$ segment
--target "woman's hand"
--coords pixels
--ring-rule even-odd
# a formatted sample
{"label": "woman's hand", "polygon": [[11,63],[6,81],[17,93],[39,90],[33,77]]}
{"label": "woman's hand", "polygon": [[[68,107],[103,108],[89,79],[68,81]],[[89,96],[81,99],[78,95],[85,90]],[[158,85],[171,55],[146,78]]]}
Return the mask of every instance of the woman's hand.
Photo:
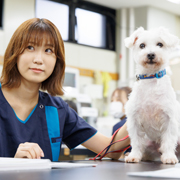
{"label": "woman's hand", "polygon": [[21,143],[18,148],[14,157],[15,158],[22,158],[37,159],[41,159],[39,158],[44,157],[44,154],[42,150],[38,144],[36,143],[31,143],[27,142],[25,143]]}

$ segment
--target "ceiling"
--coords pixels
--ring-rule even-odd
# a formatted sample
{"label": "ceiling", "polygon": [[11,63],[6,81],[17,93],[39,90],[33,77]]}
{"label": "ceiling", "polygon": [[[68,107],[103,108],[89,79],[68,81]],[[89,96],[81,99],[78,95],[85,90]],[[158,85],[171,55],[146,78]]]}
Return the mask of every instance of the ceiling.
{"label": "ceiling", "polygon": [[150,6],[162,9],[166,11],[168,11],[174,14],[180,15],[180,4],[176,4],[168,1],[166,0],[85,0],[87,1],[101,5],[109,7],[115,9],[119,9],[125,7],[135,7],[146,6]]}

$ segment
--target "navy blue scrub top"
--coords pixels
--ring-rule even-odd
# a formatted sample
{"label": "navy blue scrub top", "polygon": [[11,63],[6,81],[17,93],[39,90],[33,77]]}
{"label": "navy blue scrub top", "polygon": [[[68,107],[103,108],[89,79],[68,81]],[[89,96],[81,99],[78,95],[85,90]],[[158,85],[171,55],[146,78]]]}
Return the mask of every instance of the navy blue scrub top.
{"label": "navy blue scrub top", "polygon": [[71,108],[59,97],[54,97],[46,93],[39,91],[39,100],[37,105],[30,114],[25,121],[20,120],[16,115],[14,111],[3,95],[1,88],[0,89],[0,157],[14,157],[15,154],[20,143],[31,142],[36,143],[40,146],[44,153],[45,157],[43,157],[57,162],[60,152],[62,140],[71,150],[80,144],[81,144],[93,136],[97,131],[76,114],[76,112]]}

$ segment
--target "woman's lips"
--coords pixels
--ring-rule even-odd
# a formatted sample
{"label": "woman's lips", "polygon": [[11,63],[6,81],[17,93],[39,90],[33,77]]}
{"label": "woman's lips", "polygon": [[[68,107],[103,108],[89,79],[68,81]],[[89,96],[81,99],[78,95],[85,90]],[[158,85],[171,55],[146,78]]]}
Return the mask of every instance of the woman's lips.
{"label": "woman's lips", "polygon": [[38,73],[40,73],[44,71],[41,69],[34,68],[30,68],[33,72]]}

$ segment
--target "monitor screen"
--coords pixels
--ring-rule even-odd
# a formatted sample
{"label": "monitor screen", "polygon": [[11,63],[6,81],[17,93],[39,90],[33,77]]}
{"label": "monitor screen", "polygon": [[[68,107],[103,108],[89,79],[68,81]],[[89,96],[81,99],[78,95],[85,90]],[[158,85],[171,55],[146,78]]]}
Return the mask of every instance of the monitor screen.
{"label": "monitor screen", "polygon": [[65,72],[64,86],[76,87],[76,74],[69,72]]}
{"label": "monitor screen", "polygon": [[79,91],[79,70],[75,68],[67,67],[66,66],[65,73],[65,77],[63,87],[65,96],[69,96],[76,97],[78,95]]}

